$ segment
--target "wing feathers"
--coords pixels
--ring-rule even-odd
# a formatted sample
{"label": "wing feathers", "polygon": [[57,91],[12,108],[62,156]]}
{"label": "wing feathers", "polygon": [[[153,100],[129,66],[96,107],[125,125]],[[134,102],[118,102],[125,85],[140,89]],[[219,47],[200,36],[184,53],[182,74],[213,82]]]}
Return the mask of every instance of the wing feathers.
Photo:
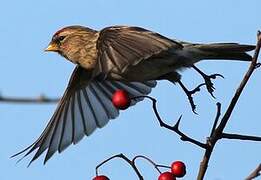
{"label": "wing feathers", "polygon": [[[57,117],[54,127],[54,131],[53,131],[49,145],[45,146],[46,149],[49,146],[45,159],[44,158],[44,163],[55,153],[58,148],[59,144],[59,141],[61,137],[62,128],[63,124],[63,122],[59,122],[58,124]],[[59,116],[62,116],[60,115],[63,113],[59,114]]]}
{"label": "wing feathers", "polygon": [[174,50],[184,48],[181,44],[173,40],[167,38],[158,34],[142,28],[135,27],[117,26],[106,28],[100,31],[99,36],[97,43],[98,55],[98,65],[95,70],[95,75],[103,74],[107,74],[116,68],[119,73],[124,72],[128,66],[133,66],[144,60],[149,60],[149,57],[161,53],[170,49]]}
{"label": "wing feathers", "polygon": [[84,115],[83,108],[81,100],[81,96],[79,91],[76,92],[77,96],[77,99],[78,103],[77,104],[79,109],[80,117],[81,115],[82,124],[84,131],[85,134],[88,135],[87,132],[87,127],[86,127]]}
{"label": "wing feathers", "polygon": [[88,103],[86,102],[85,97],[83,91],[80,92],[81,98],[81,102],[83,109],[84,120],[85,120],[84,122],[86,127],[86,131],[85,133],[87,136],[91,134],[96,128],[97,127],[96,125],[95,118],[90,108]]}
{"label": "wing feathers", "polygon": [[83,92],[85,100],[85,101],[88,105],[88,109],[89,108],[94,119],[95,125],[99,127],[99,125],[100,127],[99,122],[97,118],[97,114],[96,116],[95,112],[93,108],[95,108],[91,106],[91,100],[90,100],[88,95],[87,90],[84,90]]}
{"label": "wing feathers", "polygon": [[100,102],[95,93],[94,93],[91,85],[89,85],[89,89],[88,93],[91,106],[92,110],[93,108],[93,114],[94,112],[97,121],[96,122],[98,127],[101,128],[105,125],[106,125],[108,121],[107,120],[109,119],[108,115],[106,111],[103,107],[103,106],[102,102]]}
{"label": "wing feathers", "polygon": [[103,93],[98,87],[99,87],[96,82],[94,85],[93,83],[90,87],[93,92],[93,93],[96,97],[98,101],[102,106],[104,111],[106,112],[108,119],[112,119],[116,117],[118,114],[118,113],[111,102],[111,99],[109,98],[104,94]]}
{"label": "wing feathers", "polygon": [[62,123],[64,123],[62,131],[61,138],[59,145],[59,149],[60,153],[62,151],[72,143],[70,142],[72,138],[72,121],[70,117],[71,107],[70,109],[69,103],[66,103],[66,106],[64,110],[64,114],[62,119],[59,120],[61,121],[65,121]]}
{"label": "wing feathers", "polygon": [[81,109],[81,105],[80,104],[81,102],[79,98],[78,97],[78,92],[76,93],[75,104],[75,114],[74,112],[75,119],[75,123],[74,128],[75,126],[74,135],[75,139],[74,140],[74,144],[78,143],[84,136],[86,131],[85,123],[84,122],[83,109]]}
{"label": "wing feathers", "polygon": [[[29,165],[47,150],[44,162],[45,163],[54,155],[56,151],[61,152],[70,145],[78,142],[86,135],[90,135],[97,127],[100,128],[106,125],[110,119],[114,119],[118,116],[119,112],[113,105],[111,101],[112,96],[116,89],[124,89],[129,92],[131,97],[149,94],[152,88],[156,86],[156,81],[143,82],[145,83],[137,82],[130,82],[132,83],[113,81],[98,81],[94,80],[79,86],[75,81],[70,81],[68,87],[59,103],[55,112],[47,126],[39,138],[34,143],[24,150],[11,157],[16,156],[27,151],[22,158],[27,156],[36,150],[36,152],[29,164]],[[79,82],[85,82],[80,78],[85,78],[85,76],[80,77],[81,73],[83,72],[81,68],[77,67],[72,76],[73,79],[79,80]],[[130,105],[133,105],[137,102],[134,102]]]}

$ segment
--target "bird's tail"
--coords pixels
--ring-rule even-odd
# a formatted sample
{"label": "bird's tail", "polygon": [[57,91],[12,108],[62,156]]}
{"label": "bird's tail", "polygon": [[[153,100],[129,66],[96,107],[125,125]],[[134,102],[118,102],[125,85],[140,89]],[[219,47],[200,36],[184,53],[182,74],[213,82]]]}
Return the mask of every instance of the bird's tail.
{"label": "bird's tail", "polygon": [[192,56],[197,57],[198,61],[200,60],[207,59],[212,59],[231,60],[250,61],[252,60],[252,57],[248,54],[245,52],[251,51],[255,49],[255,45],[246,45],[234,43],[221,43],[201,44],[192,44],[186,43],[188,44],[184,44],[184,48],[186,48]]}

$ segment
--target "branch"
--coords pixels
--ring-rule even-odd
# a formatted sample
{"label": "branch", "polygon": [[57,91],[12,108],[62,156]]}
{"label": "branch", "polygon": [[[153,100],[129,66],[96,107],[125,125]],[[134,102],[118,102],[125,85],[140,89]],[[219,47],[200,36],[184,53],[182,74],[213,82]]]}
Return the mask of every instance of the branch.
{"label": "branch", "polygon": [[204,149],[206,149],[207,145],[196,140],[188,136],[179,130],[179,126],[182,116],[182,114],[179,118],[177,122],[174,126],[171,126],[165,123],[161,118],[158,112],[156,102],[157,104],[157,100],[156,99],[149,96],[138,96],[131,99],[142,98],[147,98],[152,101],[153,105],[152,104],[154,113],[155,114],[160,125],[160,126],[170,130],[178,134],[179,135],[181,140],[183,141],[187,141],[200,147]]}
{"label": "branch", "polygon": [[216,135],[217,137],[221,135],[229,119],[236,104],[243,90],[252,74],[256,68],[258,64],[257,61],[261,45],[261,32],[259,31],[258,30],[257,37],[257,43],[255,52],[251,63],[249,68],[240,84],[231,101],[229,106],[222,119],[221,122],[216,131],[217,135]]}
{"label": "branch", "polygon": [[252,180],[257,177],[261,175],[261,164],[259,164],[257,168],[244,180]]}
{"label": "branch", "polygon": [[161,172],[159,168],[166,168],[170,169],[171,167],[163,165],[158,164],[157,165],[154,161],[147,157],[143,155],[138,155],[136,156],[131,160],[125,156],[125,155],[121,153],[122,154],[118,154],[111,157],[105,160],[98,165],[96,167],[96,176],[98,176],[98,168],[102,166],[102,165],[115,158],[120,158],[127,162],[133,169],[137,175],[139,179],[140,180],[144,180],[144,179],[139,171],[139,170],[136,165],[136,163],[135,165],[137,159],[143,159],[147,161],[151,164],[152,164],[154,168],[158,171],[159,174],[161,174]]}
{"label": "branch", "polygon": [[260,65],[257,61],[261,45],[261,32],[259,31],[258,30],[257,37],[257,43],[254,55],[252,59],[252,61],[249,68],[240,84],[235,93],[224,115],[221,120],[220,124],[219,125],[214,131],[212,135],[209,139],[209,145],[205,151],[205,153],[202,160],[200,164],[200,166],[197,179],[199,180],[203,180],[203,179],[205,175],[212,152],[217,141],[222,138],[223,132],[224,129],[228,122],[236,104],[243,90],[252,74],[256,68],[260,66]]}
{"label": "branch", "polygon": [[253,136],[246,135],[234,134],[226,133],[222,133],[221,137],[220,138],[230,139],[243,140],[257,141],[261,141],[261,137]]}
{"label": "branch", "polygon": [[156,164],[156,163],[149,158],[145,156],[141,155],[138,155],[134,157],[132,161],[134,165],[135,163],[135,161],[139,158],[147,160],[148,162],[152,164],[157,171],[161,174],[161,172],[159,168],[159,167],[163,168],[167,168],[170,169],[171,167],[163,165]]}
{"label": "branch", "polygon": [[216,105],[217,105],[217,111],[214,123],[212,127],[212,128],[211,132],[210,137],[213,136],[215,130],[219,119],[221,114],[221,103],[218,102]]}
{"label": "branch", "polygon": [[38,97],[33,98],[29,98],[13,97],[5,97],[0,95],[0,102],[7,103],[57,103],[59,100],[59,98],[50,98],[43,95],[38,96]]}
{"label": "branch", "polygon": [[125,155],[121,153],[122,154],[118,154],[111,157],[105,160],[96,166],[96,176],[98,176],[98,168],[109,161],[115,158],[120,158],[127,162],[134,170],[137,175],[139,179],[140,180],[144,180],[144,179],[138,169],[133,161],[133,160],[128,159]]}

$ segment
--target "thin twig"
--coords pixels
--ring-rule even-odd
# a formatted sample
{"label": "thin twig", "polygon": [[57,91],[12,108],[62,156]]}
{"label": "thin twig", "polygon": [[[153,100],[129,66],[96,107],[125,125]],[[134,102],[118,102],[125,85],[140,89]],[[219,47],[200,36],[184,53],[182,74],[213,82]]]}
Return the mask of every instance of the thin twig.
{"label": "thin twig", "polygon": [[31,98],[16,97],[12,97],[2,96],[0,94],[0,102],[5,103],[57,103],[59,100],[59,98],[50,98],[43,95],[37,96],[39,97]]}
{"label": "thin twig", "polygon": [[254,136],[244,135],[236,134],[226,133],[222,133],[222,136],[219,138],[228,139],[242,140],[257,141],[261,141],[261,137]]}
{"label": "thin twig", "polygon": [[121,153],[122,154],[118,154],[111,157],[105,160],[96,166],[96,176],[98,176],[98,168],[109,161],[115,158],[120,158],[127,162],[134,170],[139,179],[140,180],[144,180],[144,179],[136,166],[133,162],[132,160],[128,159],[125,155]]}
{"label": "thin twig", "polygon": [[256,169],[252,172],[251,173],[248,177],[247,176],[245,180],[252,180],[257,177],[261,175],[261,164],[259,164]]}
{"label": "thin twig", "polygon": [[[160,165],[157,164],[149,158],[145,156],[141,155],[138,155],[134,157],[132,161],[134,165],[135,163],[135,161],[139,158],[145,159],[146,160],[151,163],[158,172],[161,173],[160,169],[157,167],[165,167],[165,168],[168,166]],[[170,168],[169,166],[168,168]]]}
{"label": "thin twig", "polygon": [[152,101],[153,105],[152,104],[154,113],[155,114],[158,121],[161,127],[163,127],[172,131],[173,131],[179,135],[181,140],[183,141],[187,141],[200,147],[206,149],[207,145],[196,140],[188,136],[179,130],[179,126],[182,116],[182,114],[179,118],[177,122],[174,126],[171,126],[165,123],[161,118],[157,109],[157,100],[155,98],[148,96],[138,96],[133,98],[133,99],[140,98],[147,98]]}
{"label": "thin twig", "polygon": [[235,93],[223,117],[222,118],[220,123],[212,135],[209,140],[210,141],[209,145],[210,144],[205,151],[203,158],[200,164],[199,172],[198,173],[197,180],[203,180],[204,177],[206,172],[211,155],[215,145],[218,140],[221,139],[222,134],[224,129],[228,122],[236,104],[243,90],[252,74],[257,67],[258,64],[257,61],[261,45],[261,32],[259,31],[258,30],[257,37],[257,43],[254,55],[251,63],[249,68],[240,84]]}
{"label": "thin twig", "polygon": [[213,134],[216,128],[219,118],[221,114],[221,103],[218,102],[216,105],[217,105],[217,111],[213,126],[212,125],[212,129],[211,132],[210,137],[214,135]]}
{"label": "thin twig", "polygon": [[127,162],[134,170],[137,175],[139,179],[140,180],[144,180],[144,179],[139,171],[139,170],[136,165],[136,160],[140,158],[140,159],[144,159],[153,165],[156,170],[161,174],[161,172],[159,168],[166,168],[170,169],[171,167],[163,165],[158,164],[157,165],[154,161],[147,157],[143,155],[138,155],[136,156],[131,160],[125,156],[125,155],[121,153],[122,154],[118,154],[111,157],[105,160],[96,166],[96,176],[98,176],[98,169],[103,165],[111,160],[115,158],[120,158]]}
{"label": "thin twig", "polygon": [[258,32],[258,39],[255,52],[253,58],[253,59],[248,70],[245,75],[234,95],[227,110],[224,115],[216,131],[216,132],[218,135],[222,134],[223,131],[229,119],[236,104],[243,90],[252,74],[256,68],[257,61],[261,45],[261,33],[259,30]]}

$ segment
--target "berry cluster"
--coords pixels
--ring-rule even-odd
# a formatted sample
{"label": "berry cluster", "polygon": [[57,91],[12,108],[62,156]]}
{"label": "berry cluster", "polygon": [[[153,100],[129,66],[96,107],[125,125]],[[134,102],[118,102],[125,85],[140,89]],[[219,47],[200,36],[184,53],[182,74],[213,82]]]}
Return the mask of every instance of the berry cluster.
{"label": "berry cluster", "polygon": [[[160,174],[158,178],[158,180],[176,180],[176,178],[184,177],[186,173],[186,168],[185,164],[181,161],[176,161],[172,163],[171,168],[171,172],[167,171]],[[107,176],[103,175],[101,175],[94,177],[93,180],[110,180]]]}
{"label": "berry cluster", "polygon": [[186,172],[186,168],[185,164],[181,161],[176,161],[172,163],[171,168],[171,172],[165,172],[161,173],[159,177],[158,176],[158,180],[176,180],[176,177],[181,177],[185,176]]}

